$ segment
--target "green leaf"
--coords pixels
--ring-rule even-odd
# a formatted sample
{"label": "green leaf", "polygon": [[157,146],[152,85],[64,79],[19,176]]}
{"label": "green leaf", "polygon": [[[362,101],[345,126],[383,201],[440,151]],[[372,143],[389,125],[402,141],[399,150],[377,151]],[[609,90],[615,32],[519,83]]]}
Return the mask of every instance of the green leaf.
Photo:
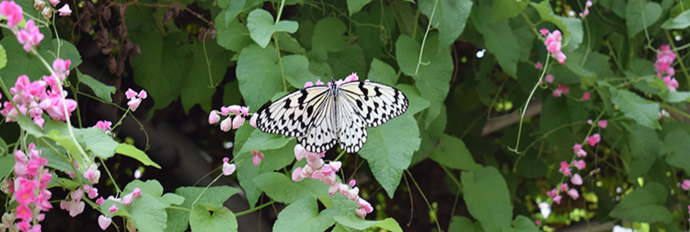
{"label": "green leaf", "polygon": [[406,112],[408,114],[413,115],[429,107],[430,106],[430,102],[421,96],[419,92],[416,87],[408,84],[401,84],[396,86],[396,88],[402,91],[408,99],[409,103],[408,108]]}
{"label": "green leaf", "polygon": [[166,223],[167,215],[165,208],[166,206],[159,201],[154,196],[147,194],[142,189],[142,195],[134,199],[128,208],[131,215],[130,219],[133,221],[139,231],[143,232],[164,231],[167,225]]}
{"label": "green leaf", "polygon": [[6,51],[2,45],[1,43],[0,45],[0,69],[2,69],[7,65],[8,59],[7,61],[7,56]]}
{"label": "green leaf", "polygon": [[164,190],[161,184],[156,180],[147,180],[146,182],[139,180],[136,179],[126,185],[123,191],[123,194],[127,194],[132,193],[135,188],[139,188],[142,192],[142,194],[147,194],[157,198],[161,196],[162,196]]}
{"label": "green leaf", "polygon": [[[458,37],[463,31],[470,15],[473,3],[471,0],[442,1],[430,0],[419,1],[419,8],[421,12],[431,19],[431,23],[435,29],[438,29],[439,33],[438,38],[439,42],[438,49],[439,52],[446,50]],[[500,4],[494,4],[494,8],[498,8]],[[516,3],[514,6],[508,7],[511,8],[518,5]],[[525,4],[521,4],[524,8]]]}
{"label": "green leaf", "polygon": [[653,2],[648,2],[645,0],[629,0],[626,6],[626,24],[628,31],[628,36],[631,38],[641,31],[655,23],[661,15],[662,9],[659,3]]}
{"label": "green leaf", "polygon": [[114,94],[116,89],[112,86],[106,85],[96,80],[89,75],[84,74],[78,69],[76,69],[77,73],[77,77],[80,82],[86,85],[93,90],[95,95],[101,99],[107,102],[112,102],[111,94]]}
{"label": "green leaf", "polygon": [[107,159],[111,157],[115,154],[116,147],[120,144],[116,142],[100,128],[85,128],[83,129],[74,129],[79,133],[75,133],[78,140],[82,143],[86,145],[87,149],[92,151],[96,156],[103,159]]}
{"label": "green leaf", "polygon": [[461,181],[464,188],[464,193],[463,198],[467,205],[468,210],[473,217],[480,221],[485,231],[490,232],[499,232],[503,227],[510,226],[513,209],[510,200],[510,195],[505,181],[503,177],[496,168],[489,166],[481,169],[477,172],[471,172],[463,171],[461,177]]}
{"label": "green leaf", "polygon": [[638,123],[652,129],[661,129],[659,122],[657,120],[659,109],[659,103],[646,102],[645,100],[634,93],[627,90],[610,87],[611,95],[612,96],[611,101],[618,106],[625,116],[634,120]]}
{"label": "green leaf", "polygon": [[279,67],[276,67],[278,59],[275,49],[271,47],[262,48],[257,45],[252,44],[244,48],[240,54],[237,64],[236,72],[239,83],[240,91],[247,105],[252,109],[258,109],[271,98],[274,94],[283,90],[282,81]]}
{"label": "green leaf", "polygon": [[278,35],[278,40],[279,46],[282,51],[285,51],[296,54],[303,54],[303,55],[307,53],[304,47],[294,38],[289,34],[286,32],[279,32]]}
{"label": "green leaf", "polygon": [[431,151],[430,158],[440,164],[451,168],[470,171],[474,172],[482,168],[482,166],[476,163],[463,141],[455,137],[444,134],[443,133],[440,138],[440,145]]}
{"label": "green leaf", "polygon": [[482,232],[481,228],[476,228],[475,226],[469,218],[461,216],[453,216],[450,223],[448,231],[451,232]]}
{"label": "green leaf", "polygon": [[661,26],[663,28],[669,30],[679,29],[680,30],[684,29],[690,26],[690,10],[687,10],[682,13],[676,17],[667,19]]}
{"label": "green leaf", "polygon": [[[230,22],[225,24],[225,14],[222,12],[228,12],[224,10],[216,17],[215,22],[215,27],[217,31],[216,40],[217,44],[229,50],[233,51],[238,52],[250,44],[253,44],[253,40],[249,35],[248,27],[236,20]],[[237,0],[232,2],[238,2]]]}
{"label": "green leaf", "polygon": [[51,139],[67,150],[78,163],[82,168],[85,164],[80,151],[77,144],[73,143],[70,139],[66,137],[61,135],[60,132],[56,131],[57,130],[52,130],[46,137]]}
{"label": "green leaf", "polygon": [[[256,133],[266,134],[248,125],[245,126],[251,129],[250,130],[240,127],[236,134],[235,149],[236,153],[237,174],[240,184],[244,190],[250,205],[253,208],[261,195],[262,191],[254,180],[255,177],[263,173],[272,172],[273,170],[280,169],[291,163],[294,159],[294,154],[293,150],[296,143],[294,139],[289,139],[290,141],[279,149],[267,150],[261,149],[260,151],[268,158],[261,162],[260,167],[255,167],[251,161],[251,156],[245,154],[240,155],[239,150],[244,148],[249,138],[245,137],[247,133],[253,135]],[[262,140],[255,140],[260,144]],[[250,147],[252,142],[248,142]]]}
{"label": "green leaf", "polygon": [[191,70],[186,78],[186,83],[181,90],[181,101],[184,109],[187,114],[194,105],[212,101],[211,98],[216,91],[216,87],[223,79],[227,70],[227,67],[230,63],[231,53],[212,42],[202,43],[195,39],[191,49],[193,56]]}
{"label": "green leaf", "polygon": [[531,4],[537,11],[542,19],[542,20],[550,22],[557,26],[561,30],[563,34],[562,38],[563,50],[568,51],[575,51],[582,42],[584,33],[582,27],[582,21],[578,18],[568,18],[557,16],[554,14],[552,9],[548,1],[543,1],[538,4],[532,2]]}
{"label": "green leaf", "polygon": [[391,198],[398,186],[402,175],[402,171],[409,166],[414,151],[418,149],[420,144],[419,131],[416,120],[410,115],[403,114],[377,127],[371,127],[367,128],[368,137],[367,141],[359,153],[363,158],[367,160],[375,177]]}
{"label": "green leaf", "polygon": [[472,11],[472,21],[475,27],[483,36],[487,50],[496,55],[497,60],[504,72],[513,77],[516,77],[517,71],[517,64],[520,54],[520,47],[507,19],[491,22],[487,20],[491,15],[491,6],[480,6],[474,11]]}
{"label": "green leaf", "polygon": [[267,46],[274,32],[279,31],[285,31],[291,33],[297,32],[298,27],[298,23],[294,21],[282,20],[274,24],[274,19],[272,15],[267,11],[259,8],[254,10],[248,15],[247,22],[247,26],[249,30],[251,38],[256,42],[263,48]]}
{"label": "green leaf", "polygon": [[[179,207],[190,209],[192,208],[192,204],[195,200],[197,205],[208,205],[216,207],[222,207],[224,202],[234,195],[241,192],[240,189],[227,186],[218,186],[209,188],[197,187],[180,187],[174,192],[184,197],[184,201]],[[168,226],[165,231],[184,231],[188,229],[190,211],[172,209],[168,209]]]}
{"label": "green leaf", "polygon": [[665,161],[670,165],[683,169],[686,173],[690,173],[690,153],[687,152],[690,147],[690,135],[682,129],[675,129],[666,136],[665,141],[666,149],[668,149],[669,153],[666,157]]}
{"label": "green leaf", "polygon": [[237,229],[238,225],[236,217],[228,208],[224,207],[217,207],[213,209],[213,214],[209,213],[209,210],[205,207],[201,205],[196,205],[192,210],[189,217],[190,225],[192,231],[208,232],[225,231],[238,231]]}
{"label": "green leaf", "polygon": [[292,203],[306,197],[308,198],[315,199],[320,195],[326,193],[328,186],[322,184],[318,185],[321,182],[315,181],[307,181],[303,180],[299,182],[293,182],[284,174],[273,172],[268,172],[260,175],[254,178],[254,182],[270,197],[277,202],[288,203]]}
{"label": "green leaf", "polygon": [[449,83],[451,79],[453,70],[452,59],[449,50],[438,52],[438,41],[437,36],[433,35],[427,40],[421,62],[425,64],[420,66],[417,73],[416,68],[418,61],[421,47],[416,41],[409,37],[405,36],[400,36],[396,43],[396,57],[400,68],[402,72],[410,76],[415,80],[415,84],[423,97],[430,101],[431,105],[426,116],[424,128],[428,128],[431,123],[440,113],[440,109],[449,92]]}
{"label": "green leaf", "polygon": [[278,232],[308,232],[312,231],[317,232],[324,231],[335,223],[333,217],[337,215],[337,210],[327,209],[319,213],[317,203],[314,197],[304,197],[288,205],[278,214],[278,218],[273,227],[273,231]]}
{"label": "green leaf", "polygon": [[672,219],[671,213],[664,204],[668,193],[665,187],[661,184],[654,182],[648,182],[641,188],[636,189],[624,197],[621,201],[609,214],[612,217],[628,221],[643,222],[649,223],[660,222],[670,223]]}
{"label": "green leaf", "polygon": [[639,124],[635,124],[627,128],[628,134],[628,145],[630,148],[632,159],[628,176],[628,181],[634,182],[638,176],[639,177],[647,173],[658,156],[660,154],[662,145],[655,131]]}
{"label": "green leaf", "polygon": [[537,232],[539,231],[535,223],[530,219],[522,215],[518,215],[512,223],[512,224],[517,232]]}
{"label": "green leaf", "polygon": [[116,153],[131,157],[137,160],[143,164],[145,165],[154,167],[160,169],[161,167],[149,158],[147,154],[146,153],[131,145],[127,144],[119,144],[115,150]]}
{"label": "green leaf", "polygon": [[253,150],[258,150],[263,151],[277,149],[284,147],[292,139],[281,135],[265,133],[259,130],[254,130],[246,141],[242,146],[241,150],[236,155],[236,157],[241,157],[245,154],[249,153]]}
{"label": "green leaf", "polygon": [[366,5],[373,0],[347,0],[347,4],[349,15],[350,16],[358,12]]}
{"label": "green leaf", "polygon": [[371,67],[367,76],[369,80],[393,86],[397,83],[398,76],[396,75],[395,71],[391,66],[384,62],[376,58],[375,57],[371,63]]}
{"label": "green leaf", "polygon": [[[683,102],[687,101],[690,96],[690,91],[664,91],[658,94],[664,101],[669,102],[675,103],[679,102]],[[668,88],[665,85],[664,88]],[[654,79],[658,79],[660,78],[656,78]]]}
{"label": "green leaf", "polygon": [[4,177],[8,175],[9,173],[13,171],[14,166],[15,162],[14,155],[8,155],[1,158],[0,159],[0,176]]}
{"label": "green leaf", "polygon": [[332,17],[328,17],[317,22],[314,28],[312,38],[312,49],[315,50],[322,49],[329,52],[335,52],[343,50],[350,45],[346,41],[348,37],[344,36],[346,30],[346,26],[340,19]]}
{"label": "green leaf", "polygon": [[346,47],[342,50],[337,52],[330,52],[327,60],[330,67],[335,67],[337,68],[333,74],[333,77],[338,77],[338,79],[344,78],[354,72],[358,74],[360,79],[366,79],[366,64],[363,50],[358,44],[354,44]]}
{"label": "green leaf", "polygon": [[283,65],[286,75],[289,75],[286,78],[290,84],[296,88],[302,88],[306,82],[314,82],[319,78],[313,75],[309,70],[309,61],[305,56],[301,55],[290,55],[282,57]]}

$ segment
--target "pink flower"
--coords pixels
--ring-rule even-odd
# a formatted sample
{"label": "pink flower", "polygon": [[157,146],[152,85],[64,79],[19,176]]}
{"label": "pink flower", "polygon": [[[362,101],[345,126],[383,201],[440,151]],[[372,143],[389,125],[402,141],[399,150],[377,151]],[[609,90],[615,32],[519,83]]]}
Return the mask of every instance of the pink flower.
{"label": "pink flower", "polygon": [[307,157],[308,153],[309,153],[302,145],[298,143],[294,148],[293,150],[294,150],[295,157],[297,161],[301,161],[303,158]]}
{"label": "pink flower", "polygon": [[[69,69],[71,64],[71,60],[64,60],[59,58],[55,60],[54,60],[52,65],[55,72],[59,74],[57,75],[61,75],[60,78],[61,80],[65,78],[66,75],[69,75]],[[63,75],[60,74],[65,74]]]}
{"label": "pink flower", "polygon": [[142,99],[146,99],[147,97],[147,92],[143,89],[142,89],[137,96]]}
{"label": "pink flower", "polygon": [[676,92],[676,90],[679,86],[679,84],[676,79],[669,76],[665,76],[667,77],[663,77],[663,80],[665,84],[666,84],[668,89],[672,92]]}
{"label": "pink flower", "polygon": [[228,117],[222,121],[220,125],[221,130],[225,132],[229,131],[232,127],[232,117]]}
{"label": "pink flower", "polygon": [[251,153],[253,156],[253,162],[254,166],[258,166],[265,157],[264,154],[263,154],[256,150],[252,150]]}
{"label": "pink flower", "polygon": [[558,171],[562,173],[566,176],[570,176],[571,174],[570,166],[569,166],[568,162],[564,161],[563,160],[560,164],[560,167]]}
{"label": "pink flower", "polygon": [[54,7],[61,2],[58,0],[49,0],[50,4],[54,6]]}
{"label": "pink flower", "polygon": [[357,180],[353,179],[349,181],[349,185],[352,187],[354,187],[356,185],[356,181]]}
{"label": "pink flower", "polygon": [[578,170],[582,170],[586,168],[586,162],[583,160],[574,160],[572,163],[572,165],[576,167]]}
{"label": "pink flower", "polygon": [[118,209],[118,208],[114,203],[113,206],[112,204],[110,208],[109,206],[109,212],[112,213],[116,213]]}
{"label": "pink flower", "polygon": [[536,68],[534,69],[541,70],[543,68],[543,64],[541,62],[537,62],[534,67]]}
{"label": "pink flower", "polygon": [[365,218],[367,214],[365,211],[366,210],[362,208],[358,208],[357,210],[356,208],[356,213],[361,219],[365,219]]}
{"label": "pink flower", "polygon": [[575,185],[582,185],[583,181],[580,175],[578,174],[580,173],[575,173],[571,179],[571,183]]}
{"label": "pink flower", "polygon": [[88,168],[83,174],[83,177],[87,179],[92,185],[95,184],[97,184],[100,178],[101,173],[100,172],[95,164],[91,164]]}
{"label": "pink flower", "polygon": [[104,120],[100,120],[102,121],[98,121],[93,127],[95,128],[99,128],[105,131],[111,130],[111,128],[112,122]]}
{"label": "pink flower", "polygon": [[4,1],[0,2],[0,14],[7,18],[7,24],[10,29],[16,29],[19,22],[23,21],[23,17],[22,8],[12,0],[13,1]]}
{"label": "pink flower", "polygon": [[690,180],[687,179],[683,181],[681,187],[685,190],[690,190]]}
{"label": "pink flower", "polygon": [[222,172],[223,170],[223,175],[228,176],[232,174],[236,170],[236,166],[233,162],[233,164],[230,164],[226,162],[224,164],[223,162]]}
{"label": "pink flower", "polygon": [[564,64],[564,62],[566,59],[567,58],[565,54],[561,51],[560,51],[556,53],[553,53],[554,57],[560,64]]}
{"label": "pink flower", "polygon": [[19,205],[16,209],[16,218],[21,219],[25,221],[31,221],[33,218],[33,213],[30,208],[25,205]]}
{"label": "pink flower", "polygon": [[250,119],[250,125],[255,128],[257,127],[256,121],[258,116],[258,113],[254,113]]}
{"label": "pink flower", "polygon": [[209,119],[208,120],[209,124],[214,124],[220,121],[220,117],[217,111],[213,109],[209,115]]}
{"label": "pink flower", "polygon": [[99,226],[102,230],[106,230],[109,226],[111,224],[112,220],[111,218],[107,217],[104,215],[100,215],[98,218],[98,222]]}
{"label": "pink flower", "polygon": [[245,120],[244,116],[240,115],[236,115],[238,116],[235,116],[233,121],[232,122],[232,129],[238,129],[245,121]]}
{"label": "pink flower", "polygon": [[[234,114],[234,115],[238,115],[241,114],[242,107],[238,105],[232,105],[226,108],[227,110],[228,111]],[[221,110],[223,110],[222,107]],[[225,115],[228,113],[224,114]]]}
{"label": "pink flower", "polygon": [[142,192],[140,188],[136,187],[137,188],[133,189],[132,194],[133,198],[136,198],[141,196],[142,194]]}
{"label": "pink flower", "polygon": [[661,45],[660,50],[657,54],[657,60],[654,65],[657,73],[657,77],[667,76],[669,78],[675,74],[675,69],[671,66],[674,62],[676,58],[676,54],[671,50],[669,45]]}
{"label": "pink flower", "polygon": [[583,98],[586,102],[587,101],[591,99],[590,92],[586,92],[583,94]]}
{"label": "pink flower", "polygon": [[549,30],[545,28],[540,29],[539,31],[542,36],[546,36],[549,32]]}
{"label": "pink flower", "polygon": [[333,171],[336,172],[339,170],[342,165],[343,164],[339,161],[330,161],[332,162],[328,162],[330,163],[328,164]]}
{"label": "pink flower", "polygon": [[292,174],[292,180],[293,182],[297,182],[303,180],[304,178],[304,176],[302,176],[302,167],[298,167],[296,168],[295,168]]}
{"label": "pink flower", "polygon": [[359,189],[358,187],[354,187],[354,188],[349,190],[348,192],[348,196],[345,197],[347,197],[352,201],[357,201],[359,199],[358,192],[359,194]]}
{"label": "pink flower", "polygon": [[567,191],[569,188],[567,183],[561,183],[563,184],[559,184],[560,191],[563,192]]}
{"label": "pink flower", "polygon": [[69,202],[69,215],[72,217],[74,217],[83,212],[85,205],[86,204],[82,201],[79,201],[73,200]]}
{"label": "pink flower", "polygon": [[102,197],[98,197],[100,198],[96,200],[96,204],[101,205],[104,203],[104,198]]}
{"label": "pink flower", "polygon": [[319,80],[321,79],[318,79],[315,84],[317,85],[315,86],[322,86],[324,83]]}
{"label": "pink flower", "polygon": [[23,48],[26,52],[30,52],[33,46],[39,45],[41,41],[44,37],[44,35],[40,33],[39,28],[35,24],[32,19],[28,20],[25,26],[25,29],[20,30],[17,32],[15,32],[15,36],[16,36],[19,43],[23,45]]}
{"label": "pink flower", "polygon": [[595,146],[601,139],[600,135],[597,133],[593,135],[589,137],[588,136],[585,140],[592,146]]}
{"label": "pink flower", "polygon": [[582,149],[581,149],[576,153],[577,157],[585,157],[587,156],[587,152]]}
{"label": "pink flower", "polygon": [[329,196],[329,197],[333,197],[335,194],[336,193],[338,192],[339,188],[338,184],[334,184],[330,186],[328,190]]}
{"label": "pink flower", "polygon": [[563,93],[568,94],[569,92],[569,88],[566,88],[568,87],[562,84],[559,84],[557,89],[553,91],[553,94],[551,94],[555,97],[560,97]]}
{"label": "pink flower", "polygon": [[547,83],[553,83],[553,82],[555,78],[552,74],[547,74],[544,79]]}
{"label": "pink flower", "polygon": [[608,123],[607,124],[607,120],[602,120],[598,121],[598,126],[602,128],[606,128]]}
{"label": "pink flower", "polygon": [[575,200],[579,198],[579,195],[576,189],[572,188],[574,189],[571,189],[566,193],[570,196]]}
{"label": "pink flower", "polygon": [[137,92],[133,90],[130,87],[125,93],[127,99],[131,99],[136,97],[137,96]]}
{"label": "pink flower", "polygon": [[142,99],[138,98],[134,98],[129,101],[128,102],[127,104],[130,108],[132,112],[135,112],[138,108],[142,101]]}
{"label": "pink flower", "polygon": [[556,190],[555,188],[547,192],[547,196],[552,197],[554,197],[559,194],[557,194],[557,188]]}
{"label": "pink flower", "polygon": [[591,0],[588,0],[586,3],[586,7],[591,7],[593,4]]}
{"label": "pink flower", "polygon": [[249,107],[242,106],[240,110],[240,111],[244,117],[247,117],[249,112]]}
{"label": "pink flower", "polygon": [[349,75],[346,77],[344,82],[348,82],[357,81],[358,79],[358,77],[356,73],[354,71],[353,73]]}
{"label": "pink flower", "polygon": [[562,36],[560,31],[559,30],[555,30],[554,32],[548,34],[544,43],[547,47],[547,51],[553,53],[557,53],[561,51],[561,44]]}
{"label": "pink flower", "polygon": [[574,152],[576,152],[580,150],[581,150],[581,144],[575,143],[575,144],[572,148]]}
{"label": "pink flower", "polygon": [[307,82],[304,84],[304,88],[312,87],[314,84],[311,82]]}
{"label": "pink flower", "polygon": [[132,202],[134,198],[132,193],[128,194],[127,194],[123,197],[122,198],[121,203],[127,206],[129,206]]}
{"label": "pink flower", "polygon": [[560,195],[556,195],[558,196],[553,197],[553,201],[557,203],[558,204],[560,204],[560,202],[562,198],[562,196]]}

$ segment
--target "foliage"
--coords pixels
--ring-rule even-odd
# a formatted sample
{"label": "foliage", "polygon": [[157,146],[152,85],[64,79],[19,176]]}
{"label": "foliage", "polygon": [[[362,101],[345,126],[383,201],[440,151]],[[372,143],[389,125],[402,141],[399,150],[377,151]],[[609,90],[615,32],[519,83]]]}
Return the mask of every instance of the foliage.
{"label": "foliage", "polygon": [[[3,209],[17,220],[1,227],[40,228],[38,214],[45,210],[66,211],[73,217],[88,208],[97,212],[99,227],[147,231],[237,231],[242,216],[273,204],[284,204],[273,226],[274,231],[306,231],[401,230],[412,208],[416,219],[410,228],[425,231],[551,231],[581,221],[611,221],[621,226],[666,231],[688,230],[690,179],[690,126],[684,123],[689,119],[690,79],[686,49],[690,14],[683,1],[660,0],[536,1],[496,0],[343,1],[283,0],[170,0],[98,1],[16,0],[23,14],[6,0],[0,8],[3,36],[0,42],[0,80],[3,122],[0,128],[0,183],[6,199]],[[380,126],[367,128],[368,140],[357,154],[348,154],[337,148],[326,154],[305,154],[295,138],[265,133],[253,126],[258,108],[308,84],[347,78],[354,76],[393,86],[402,91],[410,101],[408,111]],[[222,173],[212,182],[235,173],[240,188],[225,186],[164,186],[157,180],[127,180],[112,172],[125,155],[150,168],[166,168],[148,156],[148,144],[131,144],[117,129],[126,122],[98,122],[94,128],[86,124],[101,120],[86,112],[88,98],[119,110],[118,116],[134,118],[136,109],[152,122],[162,121],[174,111],[179,115],[209,114],[209,124],[221,123],[210,134],[232,131],[232,159],[214,162]],[[233,212],[225,202],[238,193],[249,201],[249,211]],[[47,192],[60,192],[62,201],[51,208],[40,205]],[[39,84],[42,95],[30,90],[32,98],[21,95],[22,82]],[[86,67],[94,63],[114,76],[110,83]],[[98,189],[111,188],[114,197],[97,199]],[[35,201],[22,200],[21,193],[39,196]],[[49,181],[35,188],[19,183]],[[101,169],[108,180],[98,185]],[[27,219],[25,207],[37,216]]]}

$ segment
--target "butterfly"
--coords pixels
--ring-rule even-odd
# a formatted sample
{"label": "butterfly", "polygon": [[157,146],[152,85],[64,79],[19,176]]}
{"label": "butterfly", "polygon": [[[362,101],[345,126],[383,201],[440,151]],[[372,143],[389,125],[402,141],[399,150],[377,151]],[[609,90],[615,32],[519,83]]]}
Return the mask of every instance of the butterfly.
{"label": "butterfly", "polygon": [[257,128],[266,133],[280,134],[297,138],[297,140],[307,151],[317,153],[326,151],[338,143],[343,150],[349,153],[355,153],[359,151],[367,140],[367,133],[366,126],[375,127],[380,125],[393,118],[402,114],[407,110],[409,102],[406,96],[399,90],[387,85],[366,80],[364,81],[354,81],[342,83],[333,81],[327,86],[323,85],[308,87],[295,91],[284,96],[270,104],[263,107],[257,111],[258,115],[256,122]]}

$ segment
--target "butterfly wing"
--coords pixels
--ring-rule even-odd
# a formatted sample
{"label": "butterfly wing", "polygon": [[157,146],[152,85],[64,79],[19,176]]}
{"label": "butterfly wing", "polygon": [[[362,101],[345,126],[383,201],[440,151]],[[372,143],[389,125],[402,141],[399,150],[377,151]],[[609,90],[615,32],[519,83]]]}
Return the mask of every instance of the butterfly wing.
{"label": "butterfly wing", "polygon": [[320,115],[319,106],[327,99],[329,88],[325,86],[316,86],[295,91],[256,111],[259,115],[256,122],[258,128],[262,131],[267,133],[280,134],[293,137],[299,137],[305,135],[312,125],[316,125],[317,121],[324,120]]}
{"label": "butterfly wing", "polygon": [[338,116],[338,138],[341,149],[342,149],[349,153],[355,153],[359,151],[367,140],[367,132],[364,120],[357,112],[355,98],[345,94],[341,91],[338,97],[337,102],[338,106],[337,110]]}
{"label": "butterfly wing", "polygon": [[306,134],[297,138],[297,141],[308,151],[316,153],[326,151],[335,145],[338,140],[336,132],[336,121],[335,117],[336,115],[335,100],[334,96],[329,94],[322,101],[314,105],[318,108],[314,108],[315,114],[314,119],[308,129]]}
{"label": "butterfly wing", "polygon": [[379,83],[367,81],[357,81],[343,84],[339,87],[342,98],[348,99],[348,103],[354,108],[353,112],[356,112],[369,127],[375,127],[380,125],[391,119],[404,113],[409,106],[409,102],[406,96],[399,90],[387,85]]}

